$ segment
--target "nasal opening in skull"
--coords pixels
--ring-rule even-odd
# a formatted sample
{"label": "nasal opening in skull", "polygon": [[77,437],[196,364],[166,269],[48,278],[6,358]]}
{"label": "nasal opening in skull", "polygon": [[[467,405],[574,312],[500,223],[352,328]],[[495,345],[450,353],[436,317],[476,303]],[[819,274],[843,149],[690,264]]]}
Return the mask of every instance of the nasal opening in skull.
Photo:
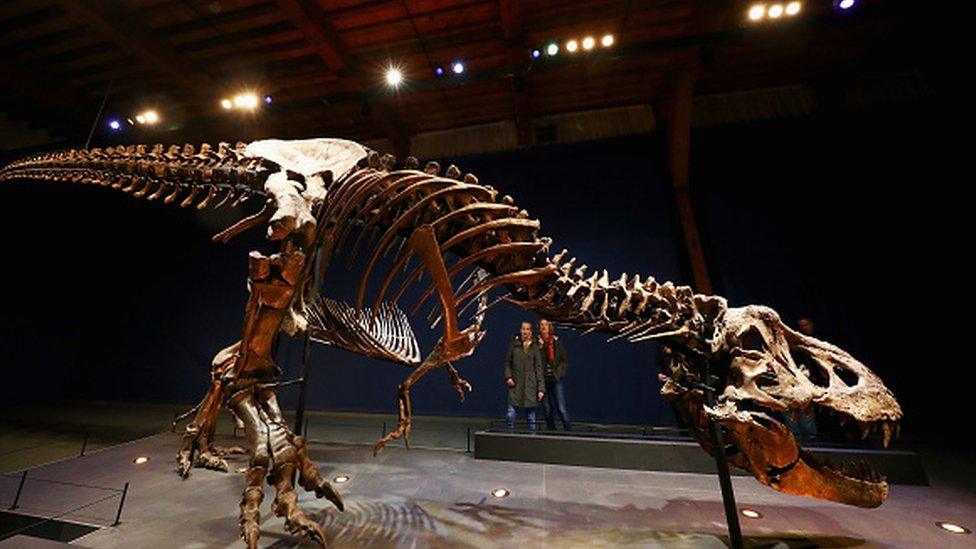
{"label": "nasal opening in skull", "polygon": [[856,373],[838,366],[834,366],[833,370],[843,383],[849,387],[852,387],[858,384],[859,379]]}
{"label": "nasal opening in skull", "polygon": [[743,350],[760,351],[765,351],[765,346],[763,338],[755,327],[749,327],[744,333],[740,335],[740,346]]}

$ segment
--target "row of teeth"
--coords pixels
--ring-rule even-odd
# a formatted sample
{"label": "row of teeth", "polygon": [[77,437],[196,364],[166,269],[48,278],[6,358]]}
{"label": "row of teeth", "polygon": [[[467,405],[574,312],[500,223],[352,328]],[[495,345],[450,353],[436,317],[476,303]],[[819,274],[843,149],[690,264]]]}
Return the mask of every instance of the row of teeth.
{"label": "row of teeth", "polygon": [[[894,421],[884,420],[867,422],[854,420],[845,414],[841,413],[834,413],[841,426],[845,426],[849,421],[856,421],[861,433],[861,440],[865,439],[872,433],[881,434],[883,447],[887,449],[892,440],[898,438],[900,431],[900,424]],[[833,410],[825,410],[829,413]]]}
{"label": "row of teeth", "polygon": [[860,462],[852,463],[845,463],[839,468],[830,467],[837,472],[847,477],[862,480],[869,482],[876,483],[884,482],[886,478],[875,470],[872,466],[862,459]]}

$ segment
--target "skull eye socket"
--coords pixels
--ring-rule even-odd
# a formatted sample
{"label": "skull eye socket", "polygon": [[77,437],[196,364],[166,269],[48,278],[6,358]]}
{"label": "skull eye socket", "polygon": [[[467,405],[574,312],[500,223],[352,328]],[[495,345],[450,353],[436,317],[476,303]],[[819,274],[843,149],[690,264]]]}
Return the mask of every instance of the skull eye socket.
{"label": "skull eye socket", "polygon": [[834,372],[841,380],[844,384],[850,387],[857,385],[859,378],[857,374],[849,370],[847,370],[838,366],[833,367]]}

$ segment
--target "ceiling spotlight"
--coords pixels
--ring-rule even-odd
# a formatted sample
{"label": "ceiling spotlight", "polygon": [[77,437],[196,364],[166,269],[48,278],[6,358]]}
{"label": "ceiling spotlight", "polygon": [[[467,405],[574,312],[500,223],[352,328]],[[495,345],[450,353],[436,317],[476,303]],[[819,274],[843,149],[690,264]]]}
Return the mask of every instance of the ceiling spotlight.
{"label": "ceiling spotlight", "polygon": [[118,131],[121,127],[121,123],[118,119],[113,119],[108,122],[108,127],[114,131]]}
{"label": "ceiling spotlight", "polygon": [[155,110],[148,110],[141,114],[144,119],[144,123],[149,124],[154,124],[159,121],[159,117]]}
{"label": "ceiling spotlight", "polygon": [[230,99],[224,98],[226,99],[222,99],[220,103],[222,108],[230,110],[234,105],[234,104]]}
{"label": "ceiling spotlight", "polygon": [[341,475],[334,477],[334,482],[339,483],[344,483],[349,481],[350,477],[346,475]]}
{"label": "ceiling spotlight", "polygon": [[740,511],[742,515],[748,518],[755,519],[759,519],[763,517],[761,513],[755,510],[745,508]]}
{"label": "ceiling spotlight", "polygon": [[137,123],[142,124],[146,123],[146,117],[142,114],[140,114],[135,117]]}
{"label": "ceiling spotlight", "polygon": [[785,13],[790,16],[796,15],[800,12],[801,6],[801,2],[797,1],[792,2],[788,3],[785,9]]}
{"label": "ceiling spotlight", "polygon": [[595,45],[595,39],[592,37],[585,37],[582,41],[582,46],[584,50],[591,50]]}
{"label": "ceiling spotlight", "polygon": [[457,61],[452,64],[452,71],[456,74],[461,74],[464,72],[465,68],[464,64],[459,61]]}
{"label": "ceiling spotlight", "polygon": [[258,97],[252,93],[243,93],[236,95],[233,99],[233,105],[238,108],[251,110],[256,108],[259,102]]}
{"label": "ceiling spotlight", "polygon": [[395,68],[388,68],[385,74],[385,80],[388,86],[396,88],[402,83],[403,78],[403,74],[399,69]]}
{"label": "ceiling spotlight", "polygon": [[550,56],[554,56],[558,54],[559,50],[559,45],[555,43],[551,43],[547,45],[546,50],[546,54]]}
{"label": "ceiling spotlight", "polygon": [[506,497],[511,494],[508,489],[502,488],[496,488],[491,491],[491,495],[496,498],[502,498]]}
{"label": "ceiling spotlight", "polygon": [[534,48],[533,50],[532,48],[530,55],[532,59],[537,59],[541,57],[542,53],[538,48]]}
{"label": "ceiling spotlight", "polygon": [[602,37],[601,41],[601,45],[604,47],[609,47],[613,45],[614,43],[614,36],[611,34],[607,34]]}
{"label": "ceiling spotlight", "polygon": [[445,72],[443,67],[441,66],[435,66],[434,71],[435,75],[439,77],[443,76],[444,72]]}
{"label": "ceiling spotlight", "polygon": [[270,105],[271,103],[272,105],[273,99],[271,95],[266,95],[264,98],[264,103]]}
{"label": "ceiling spotlight", "polygon": [[574,38],[573,40],[569,40],[566,44],[566,50],[571,53],[573,53],[577,51],[579,46],[577,41]]}
{"label": "ceiling spotlight", "polygon": [[144,464],[148,462],[150,458],[146,456],[139,456],[134,459],[133,462],[134,463],[138,465]]}
{"label": "ceiling spotlight", "polygon": [[783,14],[784,10],[783,6],[780,4],[775,4],[769,7],[768,16],[773,19],[777,19]]}
{"label": "ceiling spotlight", "polygon": [[752,6],[749,10],[748,15],[749,19],[753,21],[757,21],[761,20],[764,16],[766,12],[765,5],[761,4],[757,4]]}
{"label": "ceiling spotlight", "polygon": [[949,522],[936,522],[936,525],[945,530],[951,533],[956,534],[971,534],[971,531],[967,528],[963,526],[953,523]]}
{"label": "ceiling spotlight", "polygon": [[846,10],[851,8],[856,4],[855,0],[842,0],[838,3],[838,7],[843,10]]}

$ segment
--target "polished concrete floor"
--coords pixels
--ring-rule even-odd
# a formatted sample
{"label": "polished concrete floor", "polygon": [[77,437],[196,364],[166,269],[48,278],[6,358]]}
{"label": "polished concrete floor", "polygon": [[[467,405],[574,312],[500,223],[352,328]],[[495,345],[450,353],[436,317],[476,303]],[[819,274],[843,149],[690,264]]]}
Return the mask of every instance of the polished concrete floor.
{"label": "polished concrete floor", "polygon": [[[312,445],[312,456],[327,478],[346,474],[351,480],[339,486],[348,509],[341,514],[327,503],[302,492],[300,505],[325,527],[336,547],[726,547],[725,521],[715,476],[477,460],[465,451],[467,431],[484,421],[418,418],[412,451],[393,446],[374,458],[369,447],[392,417],[357,414],[313,414],[308,428],[311,438],[329,441]],[[30,468],[16,512],[102,527],[72,543],[82,547],[242,547],[237,537],[237,505],[243,485],[244,457],[233,460],[231,474],[196,469],[189,480],[179,480],[173,471],[178,435],[165,432],[176,407],[131,407],[66,404],[47,426],[5,419],[1,460],[9,474],[0,477],[0,506],[9,507],[22,477],[10,468],[15,462],[51,462]],[[880,509],[868,510],[776,493],[745,476],[733,479],[739,507],[755,509],[764,515],[759,520],[741,519],[748,547],[976,547],[976,535],[953,535],[936,528],[936,521],[954,521],[973,529],[976,524],[976,491],[971,490],[972,463],[964,459],[939,464],[930,487],[892,485],[890,498]],[[269,512],[274,491],[269,491],[262,507],[262,547],[287,548],[307,545],[283,531],[282,521]],[[67,425],[83,426],[89,433],[89,449],[79,458],[80,438],[45,442],[45,432]],[[34,431],[33,445],[6,446],[19,431]],[[220,426],[224,444],[240,443],[229,422]],[[113,527],[124,484],[129,484],[120,525]],[[491,497],[491,490],[504,487],[512,494],[502,499]],[[132,463],[137,456],[150,457],[145,465]],[[116,445],[122,433],[134,440]]]}
{"label": "polished concrete floor", "polygon": [[[716,479],[709,475],[615,470],[476,460],[463,450],[390,448],[374,458],[366,445],[331,443],[314,445],[312,457],[328,477],[347,475],[351,480],[339,486],[348,508],[341,514],[327,503],[302,493],[300,504],[313,518],[323,524],[337,547],[588,547],[593,546],[676,547],[724,547],[724,516]],[[30,470],[17,512],[105,527],[73,542],[81,547],[237,547],[237,504],[243,484],[243,457],[232,462],[234,473],[195,470],[189,480],[179,480],[173,471],[178,435],[163,433]],[[947,519],[972,527],[976,513],[976,494],[949,488],[893,486],[889,500],[880,509],[868,510],[775,493],[749,478],[733,479],[740,508],[753,508],[764,515],[760,520],[743,519],[744,534],[750,547],[975,547],[973,536],[955,536],[939,530],[934,522]],[[281,521],[270,514],[271,493],[262,506],[262,547],[300,547],[302,542],[284,532]],[[17,488],[19,476],[0,476],[0,504],[8,506]],[[112,527],[122,486],[130,483],[119,526]],[[489,492],[502,486],[512,493],[501,500]],[[137,455],[151,458],[145,465],[132,463]]]}

